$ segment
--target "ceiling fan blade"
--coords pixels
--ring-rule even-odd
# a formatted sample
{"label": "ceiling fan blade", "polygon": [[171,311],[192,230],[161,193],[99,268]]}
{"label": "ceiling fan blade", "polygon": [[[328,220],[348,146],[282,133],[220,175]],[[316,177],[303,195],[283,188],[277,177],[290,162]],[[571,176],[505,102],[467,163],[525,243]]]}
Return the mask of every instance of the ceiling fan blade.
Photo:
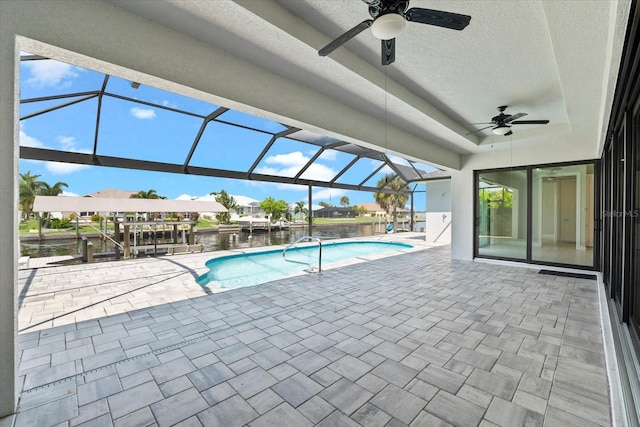
{"label": "ceiling fan blade", "polygon": [[549,120],[520,120],[516,121],[512,121],[511,124],[548,124],[549,122]]}
{"label": "ceiling fan blade", "polygon": [[371,26],[374,21],[370,19],[366,20],[355,26],[335,39],[317,52],[321,56],[326,56],[346,42],[360,33]]}
{"label": "ceiling fan blade", "polygon": [[513,134],[513,133],[510,129],[509,132],[508,132],[503,136],[509,136]]}
{"label": "ceiling fan blade", "polygon": [[389,40],[381,40],[381,46],[382,66],[389,65],[395,61],[395,39],[391,39]]}
{"label": "ceiling fan blade", "polygon": [[503,123],[509,123],[521,117],[523,117],[527,115],[527,113],[519,113],[512,115],[503,121],[505,122]]}
{"label": "ceiling fan blade", "polygon": [[457,30],[462,30],[469,24],[471,17],[467,15],[429,9],[419,8],[411,8],[405,14],[406,21],[415,22],[447,28]]}
{"label": "ceiling fan blade", "polygon": [[464,135],[469,135],[475,133],[491,128],[495,126],[495,124],[490,124],[492,125],[479,129],[475,130]]}

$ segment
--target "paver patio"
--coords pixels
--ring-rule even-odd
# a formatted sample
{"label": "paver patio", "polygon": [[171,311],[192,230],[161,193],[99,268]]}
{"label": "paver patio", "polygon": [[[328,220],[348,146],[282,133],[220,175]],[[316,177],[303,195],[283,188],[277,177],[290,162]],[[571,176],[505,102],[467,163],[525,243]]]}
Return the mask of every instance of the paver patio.
{"label": "paver patio", "polygon": [[532,269],[451,260],[448,246],[430,248],[407,234],[404,238],[416,243],[416,250],[391,257],[378,257],[323,271],[322,275],[302,275],[258,286],[221,292],[203,289],[194,280],[211,254],[203,254],[20,271],[20,379],[21,397],[16,426],[52,425],[317,426],[588,426],[608,426],[612,424],[596,281],[540,274]]}

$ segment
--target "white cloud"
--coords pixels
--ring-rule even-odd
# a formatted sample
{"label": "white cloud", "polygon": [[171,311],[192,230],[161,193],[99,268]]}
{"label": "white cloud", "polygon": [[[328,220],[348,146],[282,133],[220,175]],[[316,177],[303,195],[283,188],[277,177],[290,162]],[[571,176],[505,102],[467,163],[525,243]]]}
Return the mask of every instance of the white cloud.
{"label": "white cloud", "polygon": [[301,152],[297,151],[286,154],[279,154],[274,156],[270,156],[264,161],[268,164],[275,164],[287,166],[297,166],[300,168],[306,164],[311,158],[306,156]]}
{"label": "white cloud", "polygon": [[57,140],[60,144],[62,149],[66,151],[76,151],[75,146],[76,145],[75,138],[70,136],[59,136],[58,135]]}
{"label": "white cloud", "polygon": [[68,174],[89,168],[89,166],[87,165],[68,163],[53,162],[47,161],[49,162],[45,162],[45,168],[50,172],[57,175],[64,175]]}
{"label": "white cloud", "polygon": [[36,138],[32,137],[28,135],[21,129],[20,132],[20,146],[39,148],[46,148],[44,144]]}
{"label": "white cloud", "polygon": [[[90,166],[77,164],[46,161],[44,164],[47,171],[57,175],[64,175],[88,168]],[[72,152],[87,153],[91,153],[92,151],[88,149],[77,148],[75,138],[68,136],[60,136],[55,139],[58,141],[61,150]],[[27,134],[27,133],[20,129],[20,146],[49,149],[53,149],[37,139]]]}
{"label": "white cloud", "polygon": [[138,107],[135,107],[131,108],[130,113],[135,117],[142,120],[147,119],[152,119],[156,117],[156,112],[152,109],[145,109]]}
{"label": "white cloud", "polygon": [[302,179],[308,179],[328,182],[336,175],[336,171],[327,166],[317,163],[313,163],[301,176]]}
{"label": "white cloud", "polygon": [[63,193],[62,191],[61,196],[70,197],[80,197],[79,195],[73,192],[65,191],[63,189]]}
{"label": "white cloud", "polygon": [[198,198],[197,196],[192,196],[188,194],[182,194],[176,198],[174,199],[177,200],[194,200]]}
{"label": "white cloud", "polygon": [[27,84],[35,88],[56,87],[68,87],[72,85],[71,80],[79,76],[77,67],[64,63],[53,60],[37,60],[35,61],[29,61],[25,62],[25,66],[30,72],[30,76],[26,80]]}
{"label": "white cloud", "polygon": [[334,161],[336,159],[337,155],[337,151],[335,150],[325,150],[319,157],[318,159],[330,161]]}
{"label": "white cloud", "polygon": [[[265,163],[274,166],[263,166],[256,168],[255,172],[261,174],[289,177],[293,177],[297,175],[304,166],[309,162],[310,158],[299,151],[271,156],[265,159]],[[323,181],[329,181],[337,174],[334,170],[327,166],[314,162],[301,176],[301,178]],[[283,166],[279,168],[276,166]]]}
{"label": "white cloud", "polygon": [[347,194],[347,191],[342,189],[326,188],[315,193],[314,192],[312,196],[314,200],[323,199],[328,200],[330,199],[333,203],[337,205],[341,196]]}

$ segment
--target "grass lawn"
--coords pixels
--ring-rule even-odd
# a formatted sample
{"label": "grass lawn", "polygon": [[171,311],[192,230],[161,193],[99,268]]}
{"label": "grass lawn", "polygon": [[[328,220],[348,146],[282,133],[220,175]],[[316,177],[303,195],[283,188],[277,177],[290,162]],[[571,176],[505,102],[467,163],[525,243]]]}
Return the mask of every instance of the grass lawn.
{"label": "grass lawn", "polygon": [[[25,221],[19,223],[19,235],[30,235],[37,234],[38,228],[38,221],[36,219]],[[90,226],[87,223],[79,222],[79,233],[96,233],[102,229],[99,222],[92,222]],[[43,234],[63,234],[76,233],[75,222],[71,220],[71,227],[64,229],[49,229],[47,230],[43,229]],[[198,228],[206,229],[214,227],[218,225],[218,221],[211,221],[204,219],[199,219],[197,225]],[[107,230],[113,230],[114,227],[112,222],[107,222]]]}

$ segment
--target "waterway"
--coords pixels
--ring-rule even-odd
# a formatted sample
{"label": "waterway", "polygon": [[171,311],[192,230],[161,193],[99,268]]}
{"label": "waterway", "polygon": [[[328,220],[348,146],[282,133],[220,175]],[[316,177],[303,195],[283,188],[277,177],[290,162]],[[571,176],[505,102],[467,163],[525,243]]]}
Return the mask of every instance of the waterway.
{"label": "waterway", "polygon": [[[206,231],[198,232],[195,237],[196,243],[204,245],[204,251],[213,251],[287,244],[295,241],[301,237],[308,234],[308,229],[305,227],[286,230],[268,232],[264,231],[250,233],[246,232],[214,232]],[[82,248],[82,240],[68,239],[37,241],[20,241],[20,256],[41,257],[64,255],[80,255]],[[379,233],[384,233],[385,224],[360,223],[315,225],[314,226],[312,235],[324,239],[334,239],[369,236]],[[93,243],[95,254],[114,252],[114,243],[96,237],[87,239]],[[414,230],[422,230],[424,226],[424,222],[417,222]],[[159,238],[157,244],[172,243],[172,240]],[[148,240],[137,244],[153,244],[152,240]],[[181,236],[177,242],[182,243]]]}

